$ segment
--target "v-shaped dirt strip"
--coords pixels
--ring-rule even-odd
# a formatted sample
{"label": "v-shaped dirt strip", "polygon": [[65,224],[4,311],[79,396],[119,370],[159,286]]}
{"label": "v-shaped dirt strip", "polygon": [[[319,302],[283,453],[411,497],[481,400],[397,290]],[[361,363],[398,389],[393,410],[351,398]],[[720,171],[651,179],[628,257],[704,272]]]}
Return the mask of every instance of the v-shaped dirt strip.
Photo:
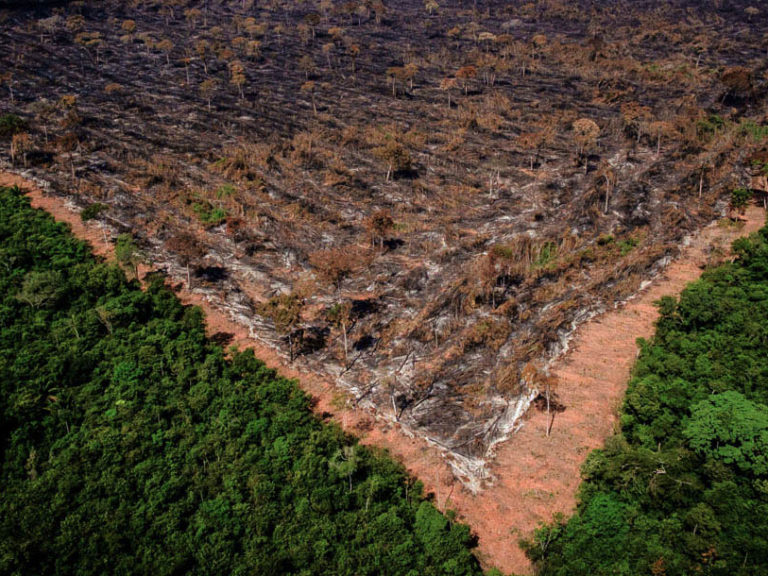
{"label": "v-shaped dirt strip", "polygon": [[[301,386],[317,400],[315,411],[330,414],[347,430],[361,437],[364,443],[385,448],[433,493],[439,507],[455,509],[460,519],[470,525],[479,538],[479,554],[485,566],[494,566],[505,572],[529,573],[532,567],[518,545],[520,537],[528,537],[539,524],[551,520],[555,513],[569,514],[574,508],[580,480],[580,468],[590,450],[600,447],[617,426],[617,415],[637,353],[636,338],[651,338],[658,313],[652,303],[665,295],[678,295],[688,283],[697,279],[713,249],[727,252],[733,239],[757,231],[765,222],[765,211],[756,207],[749,207],[743,227],[722,227],[715,223],[695,235],[681,255],[650,285],[627,304],[598,316],[578,329],[568,352],[555,363],[553,368],[559,400],[567,409],[555,417],[550,437],[546,436],[546,415],[533,409],[521,430],[497,449],[497,457],[491,468],[497,479],[493,486],[476,495],[462,488],[453,478],[439,451],[422,440],[405,435],[398,427],[351,405],[332,383],[314,374],[298,372],[270,348],[249,337],[248,331],[202,297],[182,290],[178,295],[183,302],[201,306],[205,312],[209,333],[225,332],[235,334],[235,343],[242,348],[252,348],[265,363],[287,377],[298,379]],[[29,191],[33,206],[45,209],[58,220],[68,222],[77,236],[91,243],[96,253],[109,256],[114,249],[97,223],[84,223],[63,197],[46,195],[31,182],[15,174],[0,172],[0,186],[17,185]]]}

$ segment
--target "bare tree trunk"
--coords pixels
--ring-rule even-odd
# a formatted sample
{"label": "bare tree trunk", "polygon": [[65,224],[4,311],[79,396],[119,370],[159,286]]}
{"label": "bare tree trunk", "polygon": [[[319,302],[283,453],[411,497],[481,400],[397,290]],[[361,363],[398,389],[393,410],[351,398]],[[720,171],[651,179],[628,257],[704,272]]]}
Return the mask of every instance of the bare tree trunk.
{"label": "bare tree trunk", "polygon": [[546,392],[547,412],[546,435],[548,438],[550,435],[551,429],[550,406],[550,385],[549,380],[547,380],[546,387]]}
{"label": "bare tree trunk", "polygon": [[393,386],[390,393],[390,397],[393,409],[393,414],[395,418],[396,421],[399,421],[399,416],[395,401],[394,388],[394,386]]}
{"label": "bare tree trunk", "polygon": [[343,339],[344,349],[345,364],[345,368],[349,368],[348,353],[348,345],[347,334],[346,323],[342,322]]}
{"label": "bare tree trunk", "polygon": [[293,357],[293,344],[291,332],[289,330],[288,334],[289,346],[289,359],[290,363],[292,363],[294,358]]}

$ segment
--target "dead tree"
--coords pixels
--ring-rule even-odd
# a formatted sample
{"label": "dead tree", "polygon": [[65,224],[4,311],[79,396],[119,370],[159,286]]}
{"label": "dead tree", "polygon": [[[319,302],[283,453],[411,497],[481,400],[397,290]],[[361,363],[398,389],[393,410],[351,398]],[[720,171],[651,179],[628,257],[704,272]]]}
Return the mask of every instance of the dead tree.
{"label": "dead tree", "polygon": [[191,283],[190,264],[205,255],[205,248],[200,244],[195,236],[187,232],[182,232],[169,239],[166,243],[167,248],[178,255],[186,269],[187,283],[187,290],[191,289]]}

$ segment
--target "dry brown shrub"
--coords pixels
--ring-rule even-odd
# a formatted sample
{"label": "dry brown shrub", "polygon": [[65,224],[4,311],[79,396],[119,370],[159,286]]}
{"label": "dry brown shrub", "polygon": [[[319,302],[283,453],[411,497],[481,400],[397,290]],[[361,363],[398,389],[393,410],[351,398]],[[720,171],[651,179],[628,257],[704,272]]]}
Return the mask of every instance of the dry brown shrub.
{"label": "dry brown shrub", "polygon": [[507,340],[511,332],[510,323],[504,319],[500,319],[489,318],[480,321],[474,324],[465,332],[462,343],[464,352],[477,347],[486,347],[495,352],[499,350]]}
{"label": "dry brown shrub", "polygon": [[494,380],[495,388],[503,394],[517,395],[524,391],[524,384],[521,378],[520,370],[516,362],[510,361],[501,366],[496,372]]}
{"label": "dry brown shrub", "polygon": [[144,187],[159,186],[165,191],[168,191],[181,185],[181,177],[177,163],[171,158],[156,154],[149,159],[144,161],[143,165],[144,183]]}
{"label": "dry brown shrub", "polygon": [[443,152],[454,152],[460,149],[466,142],[466,135],[467,131],[466,128],[458,128],[450,133],[442,149]]}
{"label": "dry brown shrub", "polygon": [[276,163],[274,146],[263,142],[256,143],[244,142],[239,144],[231,146],[225,148],[221,158],[212,164],[211,168],[220,173],[231,180],[258,183],[263,182],[262,173],[267,171]]}
{"label": "dry brown shrub", "polygon": [[339,289],[344,278],[369,266],[371,261],[372,255],[370,250],[356,245],[344,246],[318,250],[309,254],[309,262],[318,278],[323,282]]}

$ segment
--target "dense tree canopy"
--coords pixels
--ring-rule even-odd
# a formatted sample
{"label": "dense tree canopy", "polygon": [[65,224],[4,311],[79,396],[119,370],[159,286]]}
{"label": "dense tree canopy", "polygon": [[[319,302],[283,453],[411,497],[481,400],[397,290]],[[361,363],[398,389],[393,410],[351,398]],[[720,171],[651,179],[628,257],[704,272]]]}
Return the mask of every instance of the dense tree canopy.
{"label": "dense tree canopy", "polygon": [[641,356],[635,368],[622,413],[622,432],[590,456],[584,468],[580,507],[574,518],[542,529],[534,542],[528,544],[530,556],[539,563],[541,574],[564,576],[593,575],[668,575],[707,574],[728,576],[768,574],[768,353],[768,227],[756,235],[733,244],[739,259],[710,271],[684,291],[679,300],[664,298],[659,304],[661,315],[653,341],[641,341]]}
{"label": "dense tree canopy", "polygon": [[307,396],[292,382],[279,377],[248,352],[233,352],[232,358],[206,338],[201,310],[183,306],[158,278],[143,291],[116,266],[100,261],[47,214],[33,210],[19,190],[0,189],[0,532],[0,573],[7,574],[446,574],[480,574],[469,529],[446,518],[421,496],[420,488],[391,459],[360,446],[334,426],[323,424],[311,413]]}

